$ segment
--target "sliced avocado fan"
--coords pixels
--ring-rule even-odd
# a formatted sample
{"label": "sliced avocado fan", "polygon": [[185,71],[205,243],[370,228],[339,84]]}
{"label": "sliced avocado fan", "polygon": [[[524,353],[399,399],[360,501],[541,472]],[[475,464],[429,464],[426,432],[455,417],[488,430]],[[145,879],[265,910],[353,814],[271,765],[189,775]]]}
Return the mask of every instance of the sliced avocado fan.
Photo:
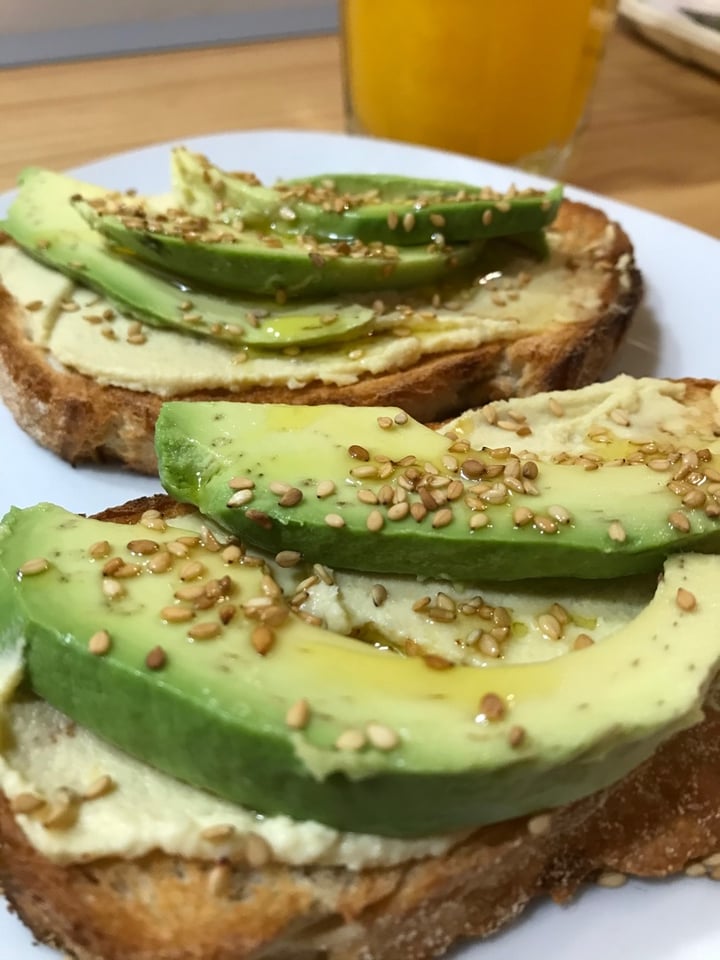
{"label": "sliced avocado fan", "polygon": [[[420,424],[396,408],[171,402],[162,407],[155,432],[161,484],[177,499],[188,502],[249,543],[274,553],[285,549],[299,551],[305,559],[357,571],[396,573],[464,581],[476,579],[505,580],[545,577],[606,578],[661,569],[664,557],[679,550],[720,550],[720,520],[702,507],[688,508],[665,476],[642,462],[587,471],[581,464],[545,462],[504,451],[477,450]],[[674,519],[679,510],[687,523],[684,531]]]}
{"label": "sliced avocado fan", "polygon": [[[594,647],[543,662],[483,669],[466,667],[437,671],[421,657],[401,657],[306,622],[269,589],[275,582],[260,561],[244,562],[242,548],[218,549],[183,528],[156,529],[85,519],[48,504],[11,511],[0,525],[0,650],[22,650],[26,685],[73,720],[143,761],[191,784],[258,811],[320,821],[338,829],[407,837],[467,829],[568,803],[620,779],[650,755],[664,738],[702,718],[702,700],[720,659],[720,600],[717,557],[694,555],[671,557],[654,597],[636,618]],[[189,556],[179,558],[169,549],[181,538]],[[679,590],[694,598],[695,606],[677,601]]]}
{"label": "sliced avocado fan", "polygon": [[283,306],[271,299],[224,297],[188,288],[185,284],[144,267],[134,258],[118,255],[111,245],[77,213],[78,196],[110,202],[131,199],[47,170],[28,168],[21,176],[19,191],[9,210],[3,228],[28,254],[106,296],[128,315],[138,317],[152,325],[172,328],[195,335],[208,337],[233,345],[269,350],[336,342],[361,336],[373,328],[374,310],[363,306],[336,301],[306,302]]}
{"label": "sliced avocado fan", "polygon": [[194,213],[231,224],[241,221],[247,227],[269,230],[282,234],[308,234],[324,240],[357,240],[367,243],[378,242],[402,247],[431,243],[439,239],[452,244],[540,231],[554,221],[564,193],[559,185],[545,191],[512,189],[504,193],[459,182],[418,178],[387,174],[323,174],[279,182],[272,188],[264,186],[250,174],[225,172],[203,156],[178,147],[172,154],[173,191],[180,205]]}

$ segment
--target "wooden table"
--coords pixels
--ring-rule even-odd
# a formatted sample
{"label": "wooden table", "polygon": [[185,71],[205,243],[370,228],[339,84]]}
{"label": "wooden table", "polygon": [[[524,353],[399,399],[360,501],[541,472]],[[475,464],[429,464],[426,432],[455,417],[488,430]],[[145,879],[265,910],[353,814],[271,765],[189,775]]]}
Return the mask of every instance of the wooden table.
{"label": "wooden table", "polygon": [[[0,191],[10,187],[23,164],[40,164],[59,169],[155,141],[178,140],[210,132],[261,127],[342,130],[338,38],[328,36],[0,70]],[[720,84],[716,78],[670,59],[619,27],[610,40],[588,122],[567,173],[568,181],[640,206],[720,237]]]}

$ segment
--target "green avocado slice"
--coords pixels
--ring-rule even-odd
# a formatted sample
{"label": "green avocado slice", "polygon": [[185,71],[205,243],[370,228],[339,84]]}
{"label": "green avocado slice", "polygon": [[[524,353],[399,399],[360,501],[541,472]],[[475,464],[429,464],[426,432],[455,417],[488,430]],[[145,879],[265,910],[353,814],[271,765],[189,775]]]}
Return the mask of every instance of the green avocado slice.
{"label": "green avocado slice", "polygon": [[[23,651],[27,686],[71,718],[133,755],[174,776],[256,810],[323,822],[340,829],[409,837],[474,827],[565,804],[619,779],[649,756],[663,739],[701,719],[703,699],[720,658],[720,601],[717,557],[694,555],[671,557],[654,598],[634,620],[594,647],[549,661],[510,667],[433,669],[420,658],[401,657],[309,624],[288,610],[271,627],[275,643],[261,654],[252,640],[269,582],[263,567],[230,560],[226,552],[198,544],[164,571],[156,560],[187,531],[107,523],[79,517],[49,504],[11,511],[0,525],[0,649]],[[396,736],[391,744],[342,749],[339,736],[380,724]],[[308,703],[307,723],[288,725],[288,712],[301,697]],[[215,601],[209,606],[176,597],[191,584]],[[677,604],[679,589],[691,592],[697,605]],[[90,639],[105,631],[107,643],[91,651]],[[167,608],[191,614],[188,621],[168,617]],[[188,563],[200,565],[202,572],[189,582]]]}
{"label": "green avocado slice", "polygon": [[263,186],[249,174],[231,174],[220,169],[203,156],[178,147],[172,154],[172,184],[178,204],[196,215],[222,220],[231,226],[241,220],[246,227],[271,230],[281,234],[308,234],[323,240],[354,240],[408,246],[432,243],[439,236],[453,244],[501,236],[535,233],[553,222],[562,200],[563,188],[558,185],[546,191],[510,191],[505,194],[459,182],[383,174],[324,174],[278,182],[274,189]]}
{"label": "green avocado slice", "polygon": [[112,241],[115,254],[152,265],[169,274],[188,279],[215,289],[280,298],[415,287],[443,281],[456,269],[477,259],[483,248],[482,240],[454,247],[439,246],[400,248],[380,243],[365,244],[358,240],[323,243],[304,236],[285,236],[232,227],[206,218],[189,217],[181,211],[158,214],[134,197],[122,204],[108,195],[106,203],[99,197],[88,202],[79,199],[74,206],[93,228]]}
{"label": "green avocado slice", "polygon": [[195,290],[146,269],[131,259],[116,256],[103,238],[86,223],[73,207],[71,198],[81,194],[90,198],[107,196],[107,191],[46,170],[31,168],[23,172],[19,191],[9,210],[3,229],[31,256],[110,298],[125,313],[138,317],[155,326],[170,327],[195,335],[209,337],[229,344],[276,350],[289,346],[307,346],[356,338],[371,331],[374,320],[374,310],[364,306],[333,301],[280,305],[272,300],[248,297],[241,299],[223,297]]}
{"label": "green avocado slice", "polygon": [[[679,550],[719,550],[720,520],[700,507],[688,508],[668,484],[668,477],[639,462],[587,471],[583,466],[533,460],[533,481],[523,486],[522,460],[509,451],[475,451],[412,420],[396,408],[170,402],[162,407],[155,432],[161,484],[177,499],[190,502],[229,531],[268,551],[297,550],[307,559],[358,571],[397,573],[461,580],[477,578],[504,580],[544,577],[606,578],[661,569],[665,556]],[[688,532],[680,532],[671,520],[678,510],[687,518]],[[244,478],[250,488],[234,493],[237,477]]]}

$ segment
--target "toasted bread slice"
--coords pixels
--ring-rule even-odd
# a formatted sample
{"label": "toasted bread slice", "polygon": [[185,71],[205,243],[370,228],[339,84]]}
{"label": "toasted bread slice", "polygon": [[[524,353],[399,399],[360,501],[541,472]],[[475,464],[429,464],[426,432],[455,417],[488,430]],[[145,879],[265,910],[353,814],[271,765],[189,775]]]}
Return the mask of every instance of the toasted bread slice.
{"label": "toasted bread slice", "polygon": [[[28,337],[28,316],[23,306],[0,286],[0,394],[20,426],[39,442],[72,463],[91,460],[115,460],[143,473],[156,473],[153,439],[154,424],[163,399],[233,399],[260,402],[398,405],[422,421],[438,420],[489,400],[528,395],[544,390],[583,386],[597,379],[618,347],[640,297],[641,283],[629,237],[598,209],[565,200],[551,232],[552,262],[528,267],[524,260],[515,272],[542,277],[542,304],[537,303],[531,284],[522,294],[522,311],[529,320],[540,307],[547,313],[549,297],[553,305],[548,322],[514,339],[492,338],[471,349],[447,349],[376,374],[366,373],[343,385],[318,379],[302,384],[287,382],[203,388],[197,386],[151,391],[142,388],[141,377],[129,388],[113,378],[111,369],[96,379],[64,364]],[[521,305],[498,294],[490,308],[497,320],[518,314]],[[150,330],[158,355],[163,355],[166,330]],[[134,347],[136,354],[128,363],[142,365],[142,348]],[[80,325],[78,337],[90,337],[89,327]],[[187,351],[194,351],[194,340],[187,338]]]}
{"label": "toasted bread slice", "polygon": [[[454,942],[489,935],[519,915],[532,899],[547,894],[560,903],[571,897],[581,883],[607,870],[646,877],[665,877],[720,851],[720,711],[709,705],[703,722],[665,742],[648,761],[615,786],[552,812],[482,828],[443,855],[392,867],[355,871],[339,867],[292,867],[276,863],[220,865],[156,852],[133,861],[116,858],[66,865],[51,862],[30,845],[13,817],[7,798],[0,797],[0,881],[11,906],[40,940],[55,945],[79,960],[312,960],[426,960],[442,956]],[[102,513],[99,518],[120,523],[136,522],[145,509],[158,509],[166,516],[177,516],[187,509],[164,497],[140,499]]]}

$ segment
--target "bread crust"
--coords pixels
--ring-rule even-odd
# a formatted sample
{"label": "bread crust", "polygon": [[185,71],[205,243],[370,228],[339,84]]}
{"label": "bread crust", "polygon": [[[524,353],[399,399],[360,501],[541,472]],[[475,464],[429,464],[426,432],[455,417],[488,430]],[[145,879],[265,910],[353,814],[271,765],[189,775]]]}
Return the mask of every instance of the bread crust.
{"label": "bread crust", "polygon": [[[0,795],[0,882],[12,907],[39,940],[57,946],[79,960],[424,960],[440,957],[457,941],[489,935],[518,916],[533,898],[548,895],[561,904],[573,895],[581,883],[606,869],[644,877],[666,877],[720,849],[720,711],[708,706],[703,722],[670,738],[646,762],[613,787],[551,812],[548,817],[519,819],[482,828],[442,856],[391,867],[353,872],[345,868],[232,865],[226,892],[210,892],[209,877],[214,864],[155,852],[136,861],[113,858],[66,866],[53,863],[28,844],[11,811],[8,800]],[[194,509],[161,495],[132,501],[99,514],[97,518],[120,523],[135,523],[145,509],[157,509],[168,518]],[[698,381],[690,383],[696,398],[707,397],[712,384]]]}
{"label": "bread crust", "polygon": [[[436,354],[407,369],[362,378],[356,383],[340,387],[315,382],[299,389],[256,386],[243,391],[203,390],[172,397],[184,400],[236,400],[259,402],[400,406],[422,422],[436,421],[491,400],[530,395],[538,391],[582,387],[598,378],[619,345],[641,296],[641,276],[634,266],[632,245],[627,235],[601,211],[581,203],[564,201],[553,228],[560,249],[570,265],[585,260],[603,242],[603,260],[596,272],[599,305],[591,319],[574,323],[554,323],[543,332],[511,341],[493,341],[474,349]],[[163,398],[155,394],[100,384],[88,376],[50,364],[45,350],[29,341],[23,332],[18,306],[0,286],[0,394],[18,424],[38,442],[71,463],[86,461],[119,461],[141,473],[157,473],[153,441],[154,426]]]}

